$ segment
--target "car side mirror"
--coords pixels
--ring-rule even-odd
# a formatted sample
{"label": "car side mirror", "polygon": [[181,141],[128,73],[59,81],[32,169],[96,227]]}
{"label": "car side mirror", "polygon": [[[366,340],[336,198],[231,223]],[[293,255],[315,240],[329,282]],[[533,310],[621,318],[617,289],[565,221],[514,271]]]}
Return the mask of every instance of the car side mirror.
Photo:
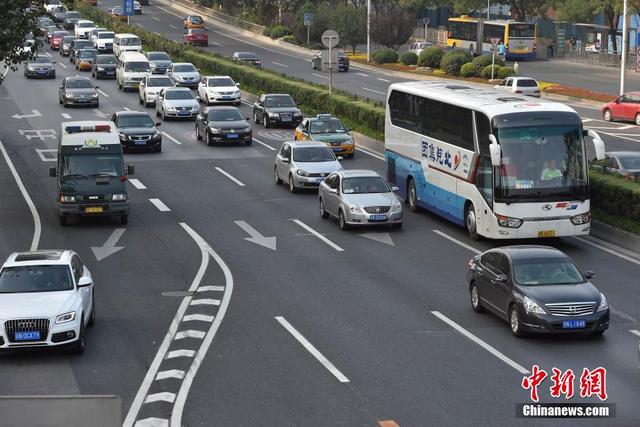
{"label": "car side mirror", "polygon": [[161,125],[163,123],[161,122],[156,122],[155,125],[157,127]]}
{"label": "car side mirror", "polygon": [[333,194],[337,194],[338,192],[338,190],[334,188],[329,188],[329,192]]}
{"label": "car side mirror", "polygon": [[236,83],[236,87],[240,88],[240,84],[238,83]]}
{"label": "car side mirror", "polygon": [[603,160],[605,157],[605,146],[603,141],[599,134],[593,130],[589,129],[587,130],[583,130],[583,136],[587,136],[592,137],[597,160]]}
{"label": "car side mirror", "polygon": [[345,158],[342,156],[337,156],[337,160],[341,161],[342,160]]}
{"label": "car side mirror", "polygon": [[505,274],[500,274],[496,276],[494,280],[496,282],[502,283],[507,282],[508,278],[509,277]]}
{"label": "car side mirror", "polygon": [[52,177],[57,177],[57,171],[56,167],[53,167],[49,169],[49,176]]}
{"label": "car side mirror", "polygon": [[94,89],[99,89],[99,86],[94,86]]}
{"label": "car side mirror", "polygon": [[128,165],[127,168],[127,175],[134,175],[135,173],[135,167],[132,165]]}
{"label": "car side mirror", "polygon": [[393,187],[391,188],[393,193],[398,193],[400,191],[399,187],[395,186],[391,186]]}
{"label": "car side mirror", "polygon": [[196,99],[199,103],[201,100],[200,96],[196,96],[195,100]]}
{"label": "car side mirror", "polygon": [[285,163],[290,163],[290,159],[285,157],[282,157],[282,162]]}
{"label": "car side mirror", "polygon": [[84,287],[91,286],[93,283],[91,279],[91,278],[84,276],[80,278],[77,285],[78,288],[82,288]]}
{"label": "car side mirror", "polygon": [[250,121],[250,117],[245,117],[246,121]]}
{"label": "car side mirror", "polygon": [[595,277],[595,272],[593,271],[586,271],[584,274],[587,279],[591,279],[591,278]]}

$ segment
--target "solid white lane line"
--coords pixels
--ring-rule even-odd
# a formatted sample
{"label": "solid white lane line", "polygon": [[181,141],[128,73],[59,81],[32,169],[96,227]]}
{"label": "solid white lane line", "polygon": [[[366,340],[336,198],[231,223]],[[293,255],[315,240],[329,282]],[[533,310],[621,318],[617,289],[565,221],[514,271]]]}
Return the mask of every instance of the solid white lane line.
{"label": "solid white lane line", "polygon": [[310,73],[314,76],[328,80],[329,80],[329,77],[319,74],[315,73]]}
{"label": "solid white lane line", "polygon": [[168,212],[172,210],[159,199],[155,198],[150,198],[149,200],[159,211],[164,212]]}
{"label": "solid white lane line", "polygon": [[72,119],[72,116],[67,113],[61,113],[61,116],[65,119]]}
{"label": "solid white lane line", "polygon": [[219,167],[215,167],[214,169],[238,185],[244,188],[245,184],[240,181],[227,172],[223,170],[223,169]]}
{"label": "solid white lane line", "polygon": [[344,375],[320,352],[282,316],[275,316],[275,319],[308,351],[328,370],[341,382],[346,384],[350,380]]}
{"label": "solid white lane line", "polygon": [[441,236],[462,247],[463,247],[476,254],[480,254],[483,252],[479,250],[443,232],[439,230],[431,230],[435,233]]}
{"label": "solid white lane line", "polygon": [[153,19],[157,21],[160,21],[160,19],[155,16],[152,16],[152,20]]}
{"label": "solid white lane line", "polygon": [[173,142],[179,145],[182,145],[182,143],[172,136],[166,132],[162,131],[162,135],[169,139]]}
{"label": "solid white lane line", "polygon": [[361,87],[361,89],[375,93],[383,95],[386,95],[386,93],[372,89],[364,87]]}
{"label": "solid white lane line", "polygon": [[616,316],[620,317],[625,320],[632,323],[637,323],[638,321],[637,319],[630,315],[617,309],[610,305],[609,306],[610,313]]}
{"label": "solid white lane line", "polygon": [[269,149],[269,150],[276,151],[276,148],[272,147],[269,145],[255,138],[253,138],[253,142],[254,141],[263,146]]}
{"label": "solid white lane line", "polygon": [[196,292],[200,292],[211,291],[221,292],[224,291],[224,287],[222,286],[200,286],[197,290]]}
{"label": "solid white lane line", "polygon": [[109,96],[109,95],[100,89],[96,89],[97,92],[104,96],[108,98]]}
{"label": "solid white lane line", "polygon": [[158,372],[155,379],[157,380],[170,379],[174,378],[175,379],[181,379],[184,377],[185,373],[184,371],[176,369],[172,369],[170,370]]}
{"label": "solid white lane line", "polygon": [[272,62],[273,64],[281,67],[288,68],[288,65],[273,61]]}
{"label": "solid white lane line", "polygon": [[64,68],[67,69],[68,67],[68,66],[61,62],[58,62],[58,66],[59,65]]}
{"label": "solid white lane line", "polygon": [[191,306],[204,305],[211,305],[216,306],[220,305],[220,300],[215,299],[211,299],[203,298],[201,299],[193,299],[190,304]]}
{"label": "solid white lane line", "polygon": [[28,206],[32,216],[34,224],[34,232],[31,243],[30,250],[36,250],[38,247],[42,229],[41,222],[38,212],[21,179],[1,140],[0,141],[0,149],[7,165],[9,168],[20,191]]}
{"label": "solid white lane line", "polygon": [[137,421],[134,426],[135,427],[168,427],[168,420],[155,417],[150,417]]}
{"label": "solid white lane line", "polygon": [[[184,17],[177,14],[165,8],[156,5],[155,7],[167,13],[177,17],[183,19]],[[174,28],[176,28],[175,26]]]}
{"label": "solid white lane line", "polygon": [[386,83],[390,82],[390,80],[383,78],[377,78],[377,80],[385,82],[388,82]]}
{"label": "solid white lane line", "polygon": [[211,316],[199,314],[194,314],[190,315],[186,315],[182,320],[183,322],[194,321],[211,322],[215,319],[214,316]]}
{"label": "solid white lane line", "polygon": [[170,27],[177,30],[178,28],[175,26],[171,24],[169,24]]}
{"label": "solid white lane line", "polygon": [[529,374],[529,370],[528,370],[499,351],[492,346],[465,329],[461,326],[438,311],[431,311],[431,313],[463,335],[470,340],[474,342],[505,363],[510,366],[523,375]]}
{"label": "solid white lane line", "polygon": [[370,75],[361,72],[357,72],[356,74],[364,77],[368,77]]}
{"label": "solid white lane line", "polygon": [[635,335],[639,337],[640,337],[640,331],[638,330],[630,330],[628,331]]}
{"label": "solid white lane line", "polygon": [[589,239],[584,238],[580,237],[573,237],[583,243],[590,245],[615,256],[640,266],[640,260],[626,255],[615,250],[594,242]]}
{"label": "solid white lane line", "polygon": [[174,350],[170,352],[167,353],[166,358],[167,359],[171,359],[181,357],[194,357],[195,353],[196,352],[194,350],[182,349],[179,350]]}
{"label": "solid white lane line", "polygon": [[147,396],[144,402],[145,404],[150,403],[162,401],[170,403],[173,403],[175,399],[175,395],[174,393],[166,392],[158,392],[160,393],[151,394]]}
{"label": "solid white lane line", "polygon": [[133,178],[127,180],[137,189],[142,190],[147,189],[147,188],[142,182],[137,179]]}
{"label": "solid white lane line", "polygon": [[359,145],[357,148],[358,151],[361,151],[373,157],[382,161],[386,160],[385,159],[384,155],[378,153],[374,151]]}
{"label": "solid white lane line", "polygon": [[590,122],[595,120],[594,119],[588,118],[583,118],[582,121],[582,123],[586,123]]}
{"label": "solid white lane line", "polygon": [[181,331],[176,333],[174,340],[187,339],[185,338],[203,339],[205,335],[205,332],[196,330],[184,330],[186,331]]}
{"label": "solid white lane line", "polygon": [[142,25],[139,23],[135,23],[135,25],[141,27],[139,28],[144,28],[143,25]]}
{"label": "solid white lane line", "polygon": [[341,252],[345,250],[339,246],[303,222],[297,219],[292,220],[300,226],[331,247],[337,251]]}

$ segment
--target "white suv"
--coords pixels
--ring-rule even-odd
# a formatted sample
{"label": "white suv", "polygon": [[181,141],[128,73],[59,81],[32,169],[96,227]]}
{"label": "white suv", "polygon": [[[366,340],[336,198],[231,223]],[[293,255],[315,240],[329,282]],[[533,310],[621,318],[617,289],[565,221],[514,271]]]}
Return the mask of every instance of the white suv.
{"label": "white suv", "polygon": [[496,89],[508,91],[515,94],[521,94],[527,96],[540,97],[540,89],[538,83],[535,79],[526,77],[509,77],[502,80],[498,85],[494,86]]}
{"label": "white suv", "polygon": [[88,39],[88,34],[96,27],[93,21],[87,20],[82,20],[82,19],[77,21],[75,25],[75,35],[80,38],[84,39]]}
{"label": "white suv", "polygon": [[38,250],[11,254],[0,270],[0,349],[32,347],[69,346],[73,353],[82,354],[85,349],[85,329],[95,324],[95,306],[93,280],[90,272],[76,253],[70,250]]}

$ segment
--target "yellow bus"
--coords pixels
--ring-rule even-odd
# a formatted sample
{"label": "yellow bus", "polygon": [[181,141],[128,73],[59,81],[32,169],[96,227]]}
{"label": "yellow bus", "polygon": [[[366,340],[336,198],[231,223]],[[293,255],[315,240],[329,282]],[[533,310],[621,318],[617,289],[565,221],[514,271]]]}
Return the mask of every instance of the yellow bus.
{"label": "yellow bus", "polygon": [[487,20],[480,18],[475,18],[464,15],[456,18],[448,18],[447,46],[453,49],[463,49],[477,54],[490,53],[492,45],[491,38],[497,38],[506,45],[506,59],[510,60],[525,59],[534,59],[536,52],[536,25],[510,20]]}

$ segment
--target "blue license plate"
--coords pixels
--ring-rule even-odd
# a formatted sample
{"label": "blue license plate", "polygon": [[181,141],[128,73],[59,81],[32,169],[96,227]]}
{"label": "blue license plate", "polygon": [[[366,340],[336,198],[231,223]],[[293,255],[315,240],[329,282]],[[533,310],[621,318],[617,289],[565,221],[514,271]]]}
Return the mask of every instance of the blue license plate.
{"label": "blue license plate", "polygon": [[189,116],[190,114],[190,112],[186,111],[182,111],[178,112],[178,115],[181,116]]}
{"label": "blue license plate", "polygon": [[324,178],[317,178],[316,181],[316,183],[320,184],[321,183],[326,179]]}
{"label": "blue license plate", "polygon": [[231,134],[227,134],[227,138],[232,139],[237,139],[239,135],[234,133],[229,133]]}
{"label": "blue license plate", "polygon": [[146,141],[135,141],[135,145],[146,145]]}
{"label": "blue license plate", "polygon": [[281,117],[281,121],[284,122],[290,122],[292,120],[291,117]]}
{"label": "blue license plate", "polygon": [[379,215],[371,215],[369,219],[369,221],[374,222],[382,222],[387,220],[387,216],[385,215],[381,215],[377,214]]}
{"label": "blue license plate", "polygon": [[33,341],[40,340],[40,331],[28,331],[24,332],[16,332],[15,335],[15,340],[18,341]]}
{"label": "blue license plate", "polygon": [[115,71],[107,71],[106,74],[109,75],[115,75]]}
{"label": "blue license plate", "polygon": [[37,73],[41,75],[43,75],[47,73],[46,71],[38,71]]}
{"label": "blue license plate", "polygon": [[562,324],[563,328],[566,329],[576,329],[585,328],[586,326],[586,321],[584,320],[564,320]]}

